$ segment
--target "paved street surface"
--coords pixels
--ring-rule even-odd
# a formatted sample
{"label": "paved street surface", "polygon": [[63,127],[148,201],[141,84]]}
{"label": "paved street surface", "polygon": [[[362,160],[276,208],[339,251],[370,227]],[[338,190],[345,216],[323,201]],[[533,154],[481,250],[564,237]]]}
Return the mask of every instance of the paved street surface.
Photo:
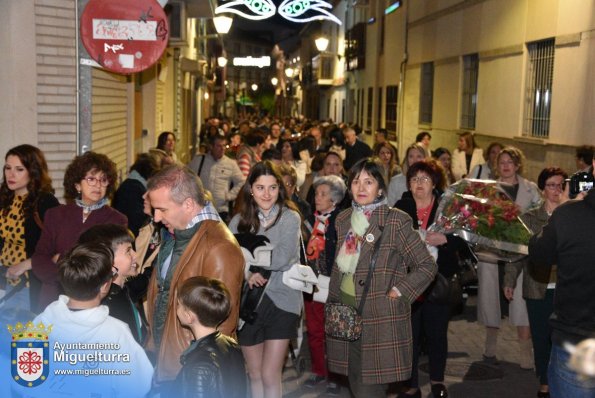
{"label": "paved street surface", "polygon": [[[515,329],[504,319],[498,342],[498,353],[499,365],[489,365],[482,361],[483,346],[485,335],[483,327],[476,323],[476,297],[472,295],[467,302],[465,313],[451,320],[449,328],[449,353],[445,381],[451,398],[494,398],[498,397],[517,398],[532,398],[536,396],[538,385],[534,371],[524,370],[519,367],[518,347]],[[304,371],[299,375],[293,361],[288,360],[284,373],[283,382],[284,397],[303,398],[325,397],[325,383],[321,383],[317,388],[306,388],[302,384],[309,376],[309,354],[301,354],[296,362],[298,368],[306,367]],[[427,356],[420,358],[420,382],[423,398],[432,398],[427,370]],[[344,383],[340,397],[350,397],[348,389]],[[306,347],[302,347],[302,353],[307,352]]]}

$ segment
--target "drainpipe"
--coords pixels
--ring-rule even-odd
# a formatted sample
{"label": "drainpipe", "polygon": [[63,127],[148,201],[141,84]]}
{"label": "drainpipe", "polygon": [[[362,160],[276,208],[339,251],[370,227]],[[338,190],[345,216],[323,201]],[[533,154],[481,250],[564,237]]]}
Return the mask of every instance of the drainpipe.
{"label": "drainpipe", "polygon": [[404,99],[405,82],[406,74],[406,69],[408,58],[408,2],[405,2],[405,15],[404,38],[404,51],[402,60],[400,64],[400,71],[398,97],[399,110],[398,113],[398,135],[397,139],[398,145],[398,150],[403,154],[400,156],[401,160],[404,155],[403,148],[404,150],[404,136],[403,132],[404,126],[404,112],[405,108]]}
{"label": "drainpipe", "polygon": [[76,89],[77,113],[76,117],[77,121],[77,143],[77,156],[92,149],[91,147],[92,111],[92,69],[90,65],[90,57],[83,44],[79,33],[81,16],[89,0],[77,0],[76,5],[76,14],[77,18],[76,25],[76,42],[77,64]]}

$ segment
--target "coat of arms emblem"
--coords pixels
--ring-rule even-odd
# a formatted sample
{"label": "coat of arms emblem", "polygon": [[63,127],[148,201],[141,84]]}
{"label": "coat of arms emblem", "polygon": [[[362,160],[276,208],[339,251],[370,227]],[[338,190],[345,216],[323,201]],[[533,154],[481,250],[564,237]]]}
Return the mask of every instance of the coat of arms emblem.
{"label": "coat of arms emblem", "polygon": [[8,330],[12,334],[11,349],[11,372],[13,380],[19,384],[26,387],[35,387],[41,384],[47,379],[49,372],[49,343],[48,336],[52,328],[51,324],[46,327],[42,322],[35,326],[31,321],[24,325],[20,322],[13,326],[8,324]]}

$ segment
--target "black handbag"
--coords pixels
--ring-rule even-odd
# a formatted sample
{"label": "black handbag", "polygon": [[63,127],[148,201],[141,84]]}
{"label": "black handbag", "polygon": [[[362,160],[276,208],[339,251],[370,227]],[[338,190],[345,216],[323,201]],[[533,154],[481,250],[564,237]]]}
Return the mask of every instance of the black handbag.
{"label": "black handbag", "polygon": [[449,303],[450,299],[450,284],[448,279],[441,274],[442,273],[437,272],[434,280],[429,286],[426,290],[426,300],[433,303],[440,304],[444,304]]}
{"label": "black handbag", "polygon": [[[250,289],[248,282],[245,280],[242,290],[240,301],[239,314],[239,318],[249,324],[253,324],[257,317],[257,309],[263,297],[265,289],[268,285],[268,283],[263,286],[256,286]],[[271,270],[259,270],[258,272],[266,279],[270,278]],[[258,267],[250,267],[254,269]]]}

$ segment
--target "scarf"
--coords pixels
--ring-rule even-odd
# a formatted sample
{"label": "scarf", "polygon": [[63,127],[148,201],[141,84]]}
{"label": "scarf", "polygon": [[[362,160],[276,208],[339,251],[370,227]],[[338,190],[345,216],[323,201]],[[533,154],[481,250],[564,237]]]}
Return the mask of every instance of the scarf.
{"label": "scarf", "polygon": [[268,215],[265,215],[260,209],[259,207],[258,212],[258,216],[261,226],[265,229],[267,229],[271,221],[275,219],[276,218],[279,211],[279,207],[276,203],[270,210]]}
{"label": "scarf", "polygon": [[107,204],[108,200],[105,196],[104,198],[92,205],[87,205],[80,199],[75,199],[76,204],[84,210],[82,211],[86,214],[90,213],[90,212],[101,208]]}
{"label": "scarf", "polygon": [[133,170],[129,173],[128,178],[129,179],[139,181],[143,186],[146,190],[147,184],[147,180],[135,170]]}
{"label": "scarf", "polygon": [[352,204],[351,227],[346,236],[337,256],[337,264],[342,273],[349,274],[354,274],[358,262],[361,249],[361,244],[364,235],[369,226],[369,220],[374,210],[383,205],[387,204],[387,200],[383,195],[371,204],[362,206],[354,202]]}
{"label": "scarf", "polygon": [[319,259],[320,255],[325,249],[325,234],[328,227],[329,219],[331,214],[336,208],[332,208],[331,210],[323,214],[317,211],[314,213],[315,219],[314,225],[311,236],[308,242],[306,249],[306,256],[308,260],[315,260]]}

